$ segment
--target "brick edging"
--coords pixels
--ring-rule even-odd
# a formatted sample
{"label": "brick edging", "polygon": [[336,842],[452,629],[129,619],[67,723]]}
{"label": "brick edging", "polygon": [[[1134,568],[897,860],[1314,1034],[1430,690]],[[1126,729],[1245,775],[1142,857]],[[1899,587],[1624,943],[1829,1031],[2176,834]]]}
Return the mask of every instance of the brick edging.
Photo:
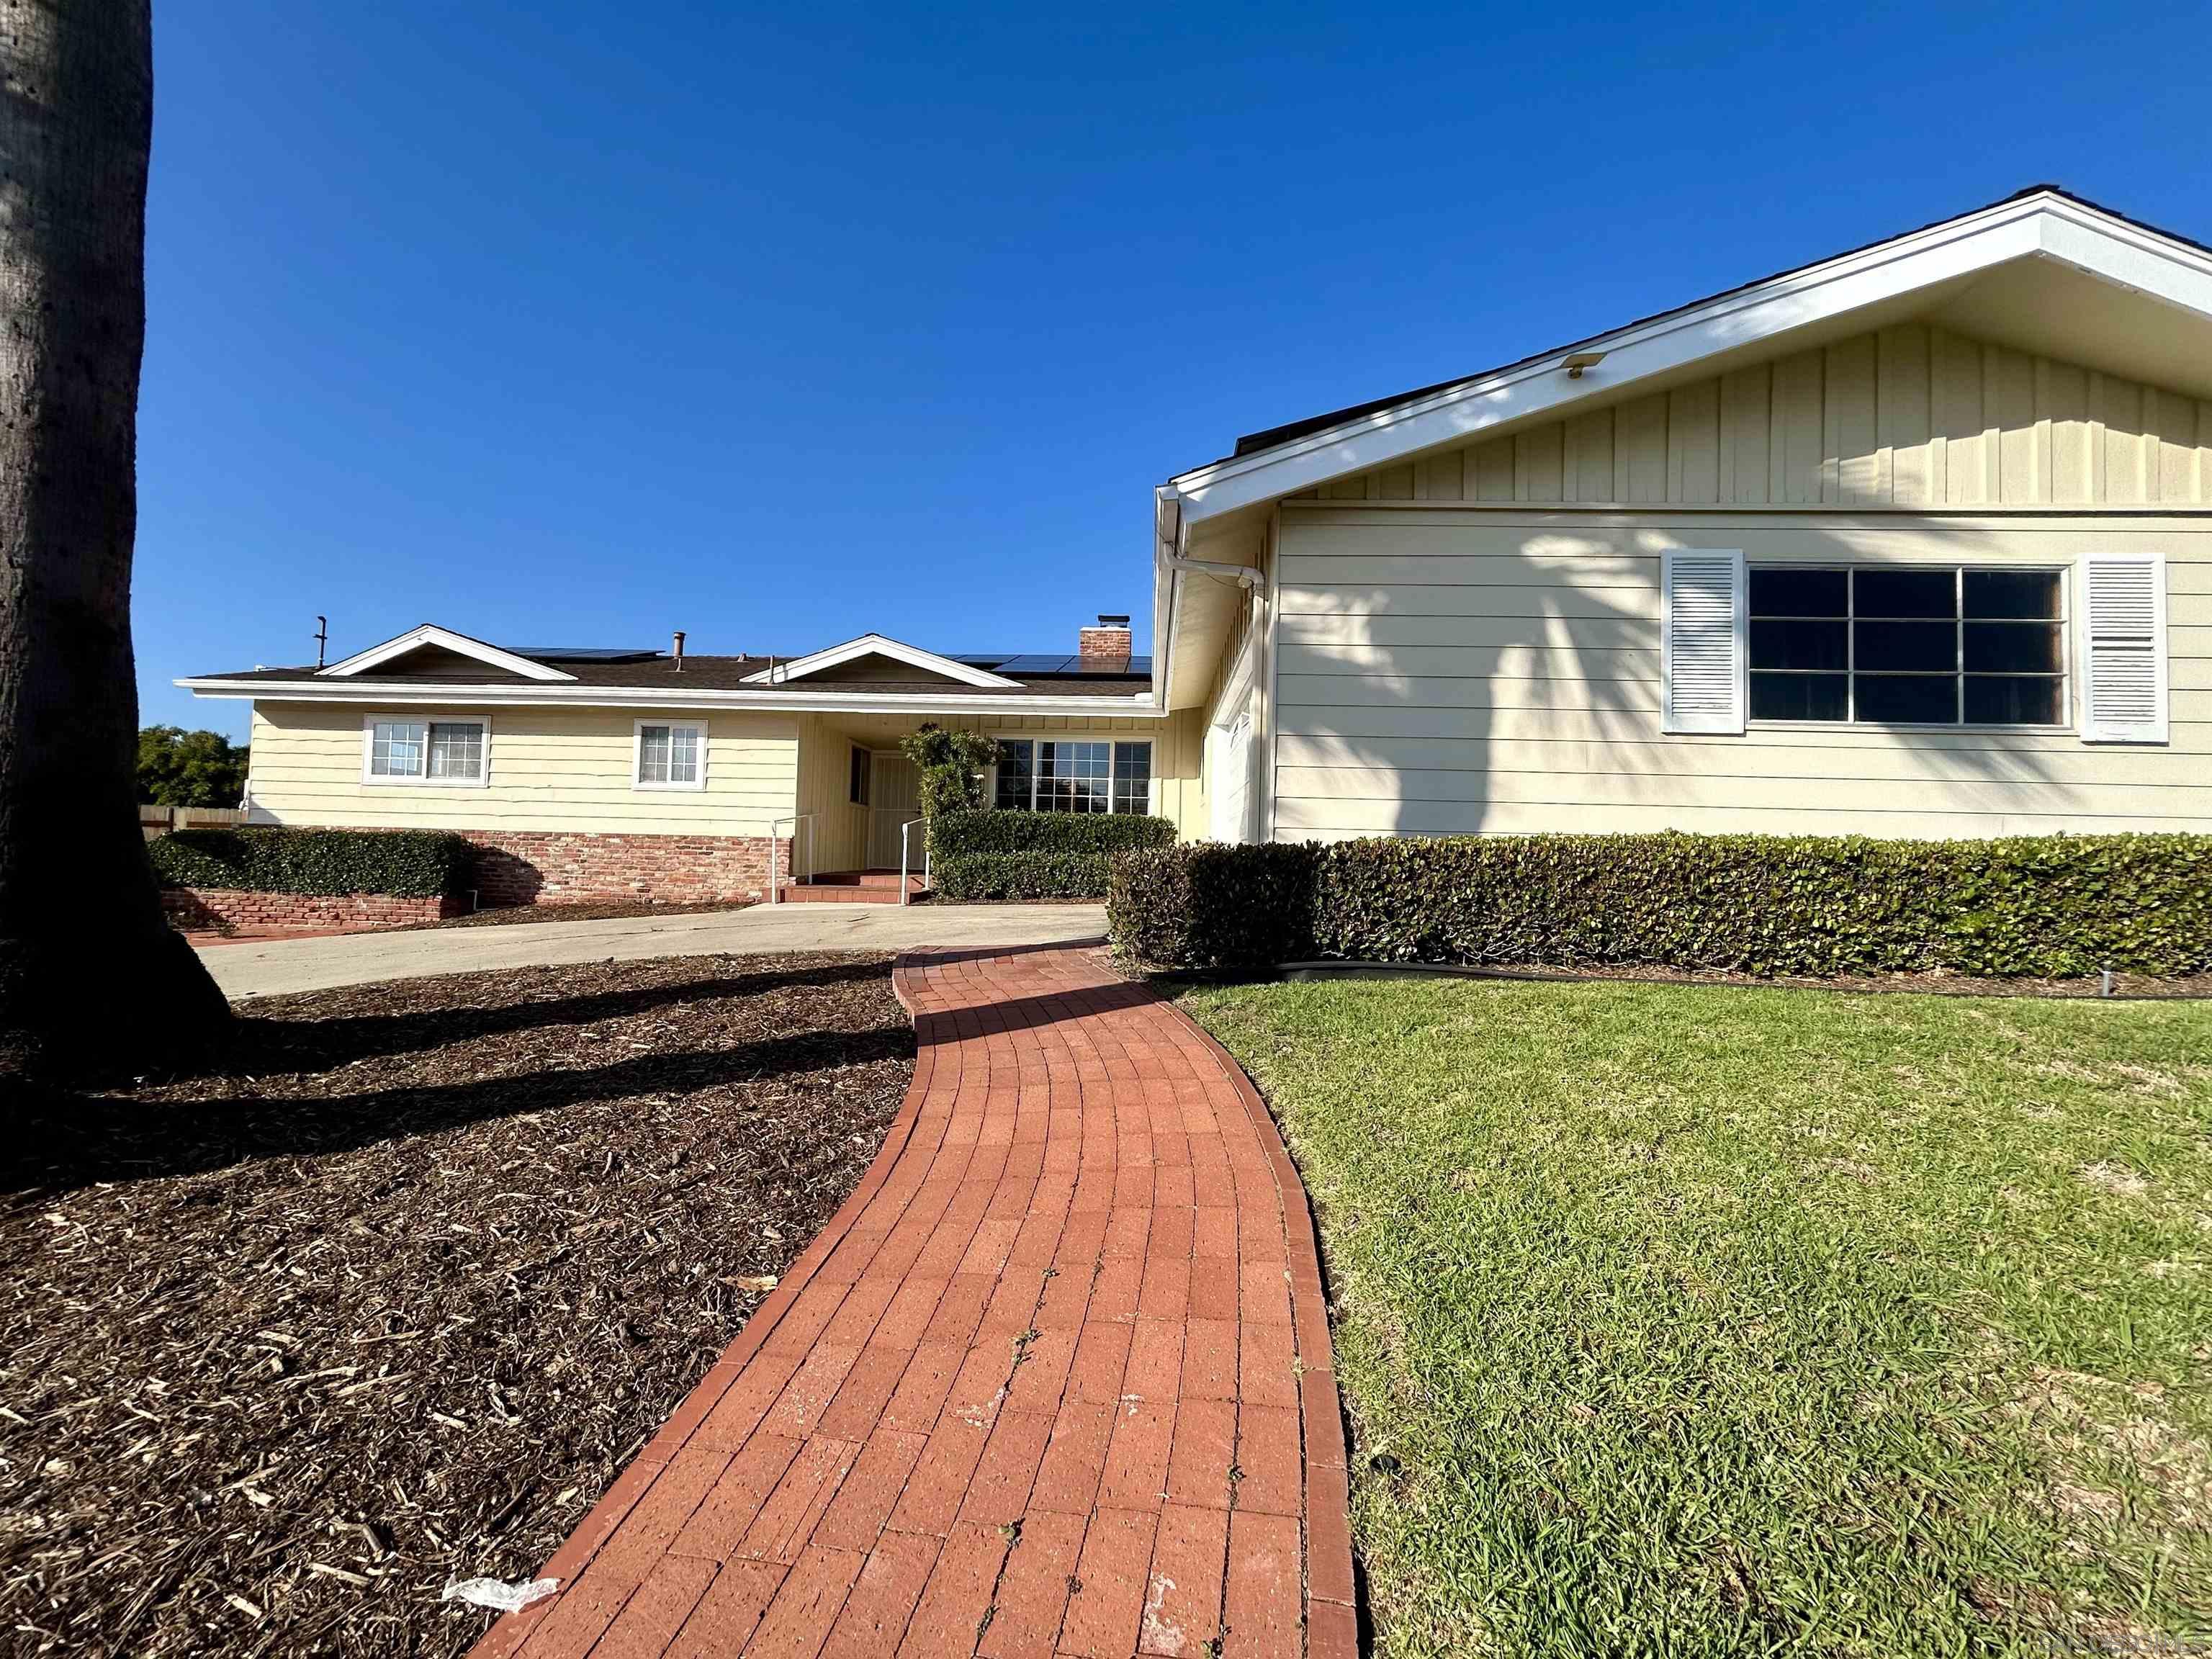
{"label": "brick edging", "polygon": [[[915,953],[902,953],[893,962],[892,991],[916,1029],[917,1050],[915,1068],[904,1098],[873,1161],[848,1198],[785,1273],[714,1364],[535,1576],[557,1578],[564,1590],[580,1575],[684,1440],[708,1415],[758,1347],[767,1340],[881,1187],[910,1142],[934,1069],[934,1048],[922,1044],[915,1007],[901,981]],[[554,1595],[495,1621],[470,1650],[468,1659],[509,1659],[561,1599]]]}
{"label": "brick edging", "polygon": [[1307,1659],[1358,1659],[1359,1649],[1356,1581],[1349,1528],[1348,1468],[1340,1398],[1334,1377],[1333,1349],[1310,1201],[1274,1119],[1252,1080],[1224,1046],[1173,1000],[1161,996],[1158,1001],[1210,1051],[1234,1089],[1267,1150],[1274,1172],[1290,1261],[1293,1317],[1299,1359],[1308,1613]]}

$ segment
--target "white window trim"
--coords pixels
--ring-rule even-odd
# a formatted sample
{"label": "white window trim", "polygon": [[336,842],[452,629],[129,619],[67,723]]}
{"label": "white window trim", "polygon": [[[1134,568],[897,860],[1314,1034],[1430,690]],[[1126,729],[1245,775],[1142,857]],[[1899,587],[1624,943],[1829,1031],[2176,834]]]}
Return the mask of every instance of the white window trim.
{"label": "white window trim", "polygon": [[[704,721],[661,717],[635,719],[633,725],[633,748],[631,786],[634,790],[694,792],[705,789],[708,761],[708,726]],[[695,781],[648,781],[642,778],[642,732],[647,726],[664,726],[674,730],[688,729],[697,733],[698,765]]]}
{"label": "white window trim", "polygon": [[[362,785],[374,787],[481,788],[489,786],[492,767],[492,724],[489,714],[418,710],[377,710],[362,715],[361,779]],[[428,776],[428,728],[433,724],[473,724],[481,727],[483,764],[476,779]],[[372,769],[374,726],[380,722],[400,722],[422,725],[425,727],[424,775],[400,776],[373,774]]]}
{"label": "white window trim", "polygon": [[[1953,560],[1780,560],[1746,558],[1745,704],[1747,731],[1896,732],[1907,734],[1955,732],[2050,736],[2075,734],[2082,730],[2078,716],[2085,650],[2080,641],[2086,623],[2077,623],[2075,568],[2063,562],[2008,563]],[[1879,722],[1851,719],[1832,720],[1753,717],[1749,715],[1748,575],[1755,568],[1793,568],[1811,570],[1929,569],[2054,574],[2060,576],[2061,705],[2065,715],[2057,723],[1996,722]]]}
{"label": "white window trim", "polygon": [[[1109,770],[1108,781],[1110,803],[1112,781],[1110,745],[1120,743],[1141,744],[1148,750],[1146,815],[1158,816],[1161,781],[1158,770],[1158,744],[1155,738],[1122,733],[1061,730],[1037,732],[985,732],[994,744],[994,759],[985,769],[985,790],[993,811],[996,810],[997,781],[995,746],[1000,741],[1027,741],[1036,744],[1052,742],[1106,742],[1109,746]],[[1035,811],[1036,760],[1033,750],[1031,805],[1030,811]],[[1105,816],[1134,816],[1128,813],[1109,813]]]}

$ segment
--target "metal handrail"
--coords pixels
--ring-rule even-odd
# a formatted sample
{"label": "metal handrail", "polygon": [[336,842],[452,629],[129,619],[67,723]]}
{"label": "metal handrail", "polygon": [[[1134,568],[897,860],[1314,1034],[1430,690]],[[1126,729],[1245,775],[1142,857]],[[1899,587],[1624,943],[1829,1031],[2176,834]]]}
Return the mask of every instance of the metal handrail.
{"label": "metal handrail", "polygon": [[[910,833],[916,825],[926,823],[926,819],[919,817],[903,822],[901,827],[902,853],[900,872],[900,902],[902,907],[911,901],[908,884],[910,860]],[[930,842],[925,832],[922,878],[926,890],[930,884]]]}
{"label": "metal handrail", "polygon": [[780,890],[781,884],[777,878],[778,842],[777,830],[787,823],[793,826],[794,846],[798,839],[798,826],[803,823],[806,827],[806,882],[811,884],[814,873],[814,814],[810,812],[779,817],[772,819],[770,826],[770,861],[768,902],[772,905],[781,902]]}

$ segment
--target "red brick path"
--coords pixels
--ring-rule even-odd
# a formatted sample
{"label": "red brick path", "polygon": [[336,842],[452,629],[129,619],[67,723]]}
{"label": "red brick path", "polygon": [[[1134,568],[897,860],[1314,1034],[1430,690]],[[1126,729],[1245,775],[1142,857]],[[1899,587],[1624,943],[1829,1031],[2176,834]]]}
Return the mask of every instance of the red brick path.
{"label": "red brick path", "polygon": [[1235,1064],[1186,1017],[1086,951],[1055,949],[994,955],[916,954],[901,960],[896,984],[916,1020],[920,1052],[912,1087],[881,1154],[854,1194],[688,1400],[544,1569],[562,1593],[492,1627],[477,1659],[823,1655],[1355,1656],[1343,1442],[1313,1234],[1301,1185],[1263,1107]]}

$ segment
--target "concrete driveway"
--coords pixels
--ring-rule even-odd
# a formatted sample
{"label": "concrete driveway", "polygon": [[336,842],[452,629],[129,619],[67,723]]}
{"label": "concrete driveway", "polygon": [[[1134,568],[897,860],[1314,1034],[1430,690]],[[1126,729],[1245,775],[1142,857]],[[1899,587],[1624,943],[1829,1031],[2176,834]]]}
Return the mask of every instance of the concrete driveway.
{"label": "concrete driveway", "polygon": [[887,906],[814,903],[648,917],[416,930],[211,945],[201,955],[222,990],[234,1000],[396,979],[530,966],[687,955],[1032,945],[1098,940],[1105,933],[1104,907],[1097,904],[981,906],[944,905]]}

